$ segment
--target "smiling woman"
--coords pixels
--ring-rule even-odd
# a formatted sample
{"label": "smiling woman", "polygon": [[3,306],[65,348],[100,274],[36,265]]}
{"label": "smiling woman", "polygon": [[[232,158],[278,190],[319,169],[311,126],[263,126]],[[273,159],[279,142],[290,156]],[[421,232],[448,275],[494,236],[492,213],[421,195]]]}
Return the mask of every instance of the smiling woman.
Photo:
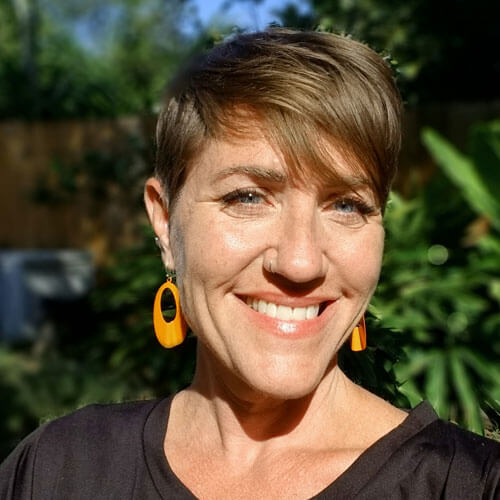
{"label": "smiling woman", "polygon": [[[291,174],[279,150],[270,143],[255,122],[249,138],[212,139],[192,162],[173,211],[166,211],[161,182],[152,178],[147,185],[146,201],[155,230],[163,245],[165,266],[176,269],[184,314],[192,329],[199,337],[199,361],[209,369],[201,377],[207,382],[213,372],[211,365],[221,363],[230,370],[224,380],[227,385],[239,384],[242,379],[252,387],[270,397],[294,399],[310,394],[319,384],[335,354],[358,322],[372,295],[379,275],[383,243],[381,211],[372,189],[366,184],[353,191],[346,179],[352,172],[346,162],[336,161],[336,172],[340,179],[333,184],[304,183]],[[249,301],[260,303],[257,309],[247,306]],[[305,316],[302,320],[290,318],[293,310],[297,316]],[[234,318],[239,318],[238,330],[234,328]]]}
{"label": "smiling woman", "polygon": [[197,368],[191,385],[173,396],[156,401],[87,408],[41,427],[13,452],[0,473],[5,498],[201,498],[206,499],[407,498],[492,498],[499,493],[500,446],[440,420],[426,402],[409,413],[396,408],[351,382],[336,364],[339,348],[352,336],[354,349],[362,349],[366,343],[363,315],[375,290],[380,270],[384,239],[382,214],[395,171],[400,142],[400,99],[388,66],[375,52],[345,36],[274,29],[259,33],[239,35],[218,46],[188,66],[171,85],[157,128],[158,151],[155,175],[146,182],[145,201],[166,269],[176,272],[178,292],[176,319],[166,325],[160,313],[161,293],[156,300],[155,321],[167,346],[182,340],[185,321],[197,338]]}

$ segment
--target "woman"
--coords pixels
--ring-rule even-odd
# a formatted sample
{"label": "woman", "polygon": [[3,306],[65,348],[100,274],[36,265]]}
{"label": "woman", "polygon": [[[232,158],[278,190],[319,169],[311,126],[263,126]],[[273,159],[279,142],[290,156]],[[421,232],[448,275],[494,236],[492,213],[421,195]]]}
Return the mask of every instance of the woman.
{"label": "woman", "polygon": [[[265,32],[238,36],[217,47],[185,70],[172,84],[157,129],[158,152],[155,177],[146,182],[145,201],[166,269],[176,272],[182,315],[198,338],[196,375],[190,387],[165,400],[86,408],[42,427],[21,444],[6,462],[1,477],[5,498],[201,498],[206,499],[405,498],[492,498],[500,494],[500,445],[440,421],[427,403],[407,414],[352,383],[337,366],[337,352],[352,334],[355,350],[365,344],[363,315],[376,286],[380,270],[384,238],[382,215],[396,165],[400,142],[400,99],[388,66],[376,53],[351,39],[323,33],[305,33],[274,29]],[[155,304],[155,327],[160,341],[168,347],[182,340],[185,330],[179,309],[173,322],[165,324],[160,309],[162,287]]]}

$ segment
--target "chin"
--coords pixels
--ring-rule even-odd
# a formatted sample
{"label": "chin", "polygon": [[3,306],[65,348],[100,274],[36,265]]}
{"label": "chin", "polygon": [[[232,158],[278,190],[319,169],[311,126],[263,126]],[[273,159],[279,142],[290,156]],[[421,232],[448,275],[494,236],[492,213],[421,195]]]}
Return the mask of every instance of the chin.
{"label": "chin", "polygon": [[324,377],[326,370],[320,371],[317,365],[311,370],[311,363],[302,369],[296,366],[291,366],[286,363],[273,363],[267,366],[265,370],[254,372],[244,379],[245,383],[261,394],[273,399],[288,400],[304,398],[314,392]]}

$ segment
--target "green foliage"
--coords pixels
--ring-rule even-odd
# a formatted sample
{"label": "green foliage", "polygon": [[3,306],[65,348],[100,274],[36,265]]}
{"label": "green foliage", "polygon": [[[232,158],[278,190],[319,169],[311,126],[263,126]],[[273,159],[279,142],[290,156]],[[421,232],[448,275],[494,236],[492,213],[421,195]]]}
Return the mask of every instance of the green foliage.
{"label": "green foliage", "polygon": [[500,187],[495,181],[500,163],[500,156],[489,156],[491,170],[479,166],[484,154],[478,144],[486,145],[494,152],[500,138],[498,122],[476,127],[471,134],[471,156],[465,156],[431,129],[423,132],[423,140],[446,176],[438,173],[427,188],[408,201],[393,193],[386,216],[387,246],[381,281],[372,305],[383,325],[405,332],[406,359],[394,367],[402,390],[413,405],[423,399],[429,399],[441,417],[455,420],[473,431],[483,432],[483,413],[498,425],[500,406],[500,342],[498,332],[500,327],[499,298],[500,260],[500,213],[494,193]]}
{"label": "green foliage", "polygon": [[404,337],[402,333],[395,330],[384,327],[380,320],[371,314],[366,316],[366,322],[368,334],[368,344],[366,350],[359,352],[352,352],[347,344],[339,351],[339,364],[351,380],[370,391],[400,407],[409,408],[409,402],[406,396],[400,389],[400,385],[394,368],[400,361],[405,359],[406,355],[402,347]]}
{"label": "green foliage", "polygon": [[[396,0],[309,0],[311,14],[301,15],[292,6],[284,7],[280,14],[284,25],[302,28],[320,28],[349,34],[367,43],[379,51],[388,51],[398,64],[399,82],[406,100],[411,103],[417,102],[491,99],[498,98],[500,75],[499,55],[497,50],[500,21],[500,7],[498,3],[487,0],[477,0],[473,2],[465,2],[454,0],[407,0],[403,2]],[[465,60],[467,68],[464,72]]]}
{"label": "green foliage", "polygon": [[[497,131],[497,137],[491,135],[492,141],[486,143],[486,149],[496,154],[496,166],[494,163],[481,173],[475,166],[474,159],[469,158],[458,151],[437,133],[431,129],[423,129],[422,138],[424,143],[436,161],[450,179],[461,191],[468,204],[477,214],[486,216],[500,230],[500,198],[495,196],[487,186],[492,186],[496,191],[500,191],[500,182],[495,186],[495,179],[490,179],[491,175],[498,178],[498,169],[492,168],[500,165],[500,150],[496,143],[500,143],[500,135]],[[474,141],[484,142],[481,135]],[[476,146],[475,151],[481,154],[481,150]],[[497,151],[493,148],[497,145]]]}
{"label": "green foliage", "polygon": [[66,0],[6,0],[0,4],[0,118],[50,119],[71,117],[114,116],[132,113],[151,113],[161,99],[164,84],[177,66],[192,50],[197,36],[184,34],[182,27],[189,13],[189,3],[181,0],[109,0],[105,2]]}

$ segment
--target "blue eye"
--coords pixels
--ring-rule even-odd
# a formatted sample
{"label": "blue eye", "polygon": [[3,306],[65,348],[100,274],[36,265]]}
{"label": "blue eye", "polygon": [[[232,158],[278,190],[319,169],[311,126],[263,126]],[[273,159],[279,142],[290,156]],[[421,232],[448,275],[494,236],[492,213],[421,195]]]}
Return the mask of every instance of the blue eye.
{"label": "blue eye", "polygon": [[364,220],[365,216],[375,213],[375,207],[369,205],[364,201],[360,199],[348,197],[340,197],[332,202],[333,213],[337,214],[343,221],[359,221]]}
{"label": "blue eye", "polygon": [[262,202],[262,198],[259,194],[254,191],[241,190],[237,190],[230,193],[223,198],[224,203],[227,204],[241,203],[242,204],[257,204]]}
{"label": "blue eye", "polygon": [[249,193],[243,193],[239,194],[238,199],[241,203],[246,203],[253,204],[258,203],[261,201],[260,196],[252,192],[247,192]]}
{"label": "blue eye", "polygon": [[346,199],[342,199],[337,201],[334,203],[334,208],[339,211],[345,213],[351,213],[356,212],[358,211],[358,207],[354,201]]}

